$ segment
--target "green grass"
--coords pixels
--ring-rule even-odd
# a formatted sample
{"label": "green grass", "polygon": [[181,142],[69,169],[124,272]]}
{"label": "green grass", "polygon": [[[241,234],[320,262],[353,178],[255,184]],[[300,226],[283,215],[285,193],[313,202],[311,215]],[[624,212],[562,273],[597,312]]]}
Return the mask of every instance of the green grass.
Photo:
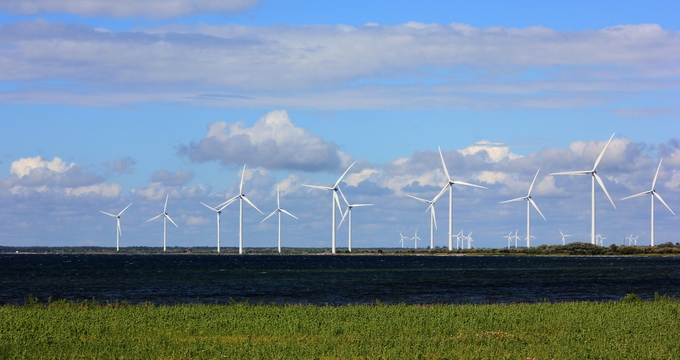
{"label": "green grass", "polygon": [[504,359],[645,359],[676,359],[680,353],[680,302],[664,297],[648,302],[631,295],[618,302],[596,303],[592,302],[495,305],[433,306],[396,305],[307,306],[285,305],[184,305],[166,306],[111,304],[57,301],[46,305],[29,300],[25,306],[0,306],[0,359],[69,359],[73,358],[102,359],[200,359],[204,358],[247,359]]}

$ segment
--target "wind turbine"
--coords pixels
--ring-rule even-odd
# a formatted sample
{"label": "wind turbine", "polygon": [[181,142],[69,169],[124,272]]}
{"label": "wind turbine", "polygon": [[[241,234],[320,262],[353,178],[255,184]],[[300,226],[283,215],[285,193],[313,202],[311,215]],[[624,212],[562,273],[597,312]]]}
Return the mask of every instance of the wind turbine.
{"label": "wind turbine", "polygon": [[404,247],[404,242],[405,240],[409,240],[410,239],[406,236],[402,236],[404,235],[400,232],[400,237],[401,237],[400,241],[402,245],[402,250]]}
{"label": "wind turbine", "polygon": [[661,159],[657,168],[656,174],[655,174],[652,185],[651,190],[646,191],[633,195],[620,199],[623,200],[646,195],[651,195],[651,234],[650,241],[651,246],[655,246],[655,229],[654,216],[655,202],[655,198],[658,198],[665,207],[674,215],[676,215],[655,190],[655,187],[662,161]]}
{"label": "wind turbine", "polygon": [[243,186],[246,166],[245,163],[242,172],[239,190],[239,194],[219,205],[221,206],[234,201],[237,199],[239,200],[239,254],[243,254],[243,202],[244,200],[255,209],[263,215],[264,215],[246,196],[243,192]]}
{"label": "wind turbine", "polygon": [[518,234],[518,230],[516,230],[515,235],[514,234],[513,238],[515,242],[515,248],[518,248],[518,242],[519,238]]}
{"label": "wind turbine", "polygon": [[120,223],[120,218],[124,211],[132,205],[132,203],[131,203],[126,207],[121,211],[121,212],[116,215],[107,212],[101,211],[100,212],[106,215],[116,218],[117,222],[116,251],[119,251],[119,241],[121,234],[122,236],[122,231]]}
{"label": "wind turbine", "polygon": [[631,233],[631,241],[635,244],[633,245],[637,246],[637,240],[639,236],[639,235],[634,237],[633,238]]}
{"label": "wind turbine", "polygon": [[459,243],[461,244],[460,248],[464,248],[463,247],[462,244],[465,238],[463,230],[462,230],[456,235],[454,235],[456,238],[457,239],[456,244],[456,249],[458,249],[459,247]]}
{"label": "wind turbine", "polygon": [[[472,230],[465,238],[466,241],[467,239],[468,249],[471,249],[471,242],[473,242],[474,241],[472,237]],[[462,243],[461,245],[463,245]]]}
{"label": "wind turbine", "polygon": [[163,251],[166,251],[167,225],[167,220],[170,220],[171,223],[177,227],[179,226],[172,220],[167,212],[167,207],[169,194],[166,194],[166,199],[164,207],[163,213],[160,214],[152,218],[147,221],[148,222],[152,221],[160,217],[163,217],[163,224],[164,228],[163,239]]}
{"label": "wind turbine", "polygon": [[421,241],[421,240],[417,235],[417,231],[416,229],[414,237],[409,240],[411,240],[415,241],[414,242],[414,249],[417,249],[417,241]]}
{"label": "wind turbine", "polygon": [[350,253],[352,250],[352,209],[355,207],[362,207],[373,206],[373,204],[349,204],[343,192],[339,188],[339,191],[343,200],[347,206],[347,208],[343,214],[341,221],[337,228],[339,228],[344,221],[345,218],[348,214],[348,249]]}
{"label": "wind turbine", "polygon": [[433,204],[445,193],[448,188],[449,192],[449,222],[448,241],[449,251],[452,251],[452,236],[453,238],[452,229],[452,203],[453,199],[452,192],[453,185],[460,185],[478,188],[487,189],[486,187],[481,186],[460,181],[456,180],[451,180],[447,167],[444,160],[442,152],[440,147],[438,147],[444,171],[447,178],[447,183],[442,189],[438,195],[432,200],[430,207],[433,207]]}
{"label": "wind turbine", "polygon": [[572,235],[569,235],[562,233],[562,231],[558,229],[562,237],[561,241],[563,246],[564,245],[566,244],[566,240],[565,238],[570,236]]}
{"label": "wind turbine", "polygon": [[596,237],[596,245],[603,246],[604,248],[604,244],[603,240],[607,239],[605,238],[607,237],[603,237],[601,234],[597,234]]}
{"label": "wind turbine", "polygon": [[434,205],[435,201],[433,200],[428,200],[417,197],[407,194],[405,195],[414,199],[428,204],[428,210],[429,210],[431,214],[430,219],[431,219],[430,223],[431,230],[430,232],[431,234],[430,249],[434,249],[434,229],[438,228],[437,227],[436,220],[435,208]]}
{"label": "wind turbine", "polygon": [[277,209],[276,209],[261,221],[261,223],[262,223],[269,218],[275,214],[278,213],[278,252],[281,253],[281,213],[283,213],[292,217],[296,219],[298,219],[298,218],[289,212],[282,208],[281,209],[280,202],[280,197],[279,186],[277,186]]}
{"label": "wind turbine", "polygon": [[534,201],[531,196],[531,192],[532,190],[538,175],[541,169],[538,169],[532,182],[529,189],[527,196],[513,199],[500,202],[501,204],[520,201],[527,200],[527,247],[530,248],[530,237],[531,239],[530,230],[530,209],[532,205],[543,218],[546,222],[547,220],[541,212]]}
{"label": "wind turbine", "polygon": [[314,185],[309,185],[303,184],[303,186],[323,190],[332,191],[332,253],[335,254],[336,252],[336,214],[335,210],[337,205],[339,211],[342,213],[342,209],[340,207],[340,202],[337,193],[339,188],[339,184],[347,173],[356,162],[355,160],[348,168],[336,182],[333,187],[322,186]]}
{"label": "wind turbine", "polygon": [[623,239],[627,240],[629,246],[632,245],[633,238],[633,234],[631,234]]}
{"label": "wind turbine", "polygon": [[505,236],[502,236],[508,240],[508,249],[510,249],[511,248],[512,240],[514,237],[512,236],[512,232],[510,232],[509,235]]}
{"label": "wind turbine", "polygon": [[552,173],[549,175],[591,175],[591,243],[595,245],[596,243],[596,223],[595,200],[595,182],[597,181],[615,209],[617,208],[609,195],[600,177],[597,173],[596,170],[607,148],[616,133],[612,134],[612,135],[597,159],[592,170],[575,171]]}
{"label": "wind turbine", "polygon": [[217,221],[217,252],[220,253],[220,222],[221,214],[222,210],[235,201],[233,198],[231,199],[225,203],[221,204],[217,207],[212,207],[202,202],[199,202],[203,205],[216,213]]}

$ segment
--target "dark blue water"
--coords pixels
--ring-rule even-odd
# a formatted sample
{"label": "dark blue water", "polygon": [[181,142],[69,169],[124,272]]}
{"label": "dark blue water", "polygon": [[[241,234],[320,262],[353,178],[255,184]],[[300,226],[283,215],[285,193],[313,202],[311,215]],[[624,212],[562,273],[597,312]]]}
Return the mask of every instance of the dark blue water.
{"label": "dark blue water", "polygon": [[0,254],[0,304],[8,303],[21,304],[29,294],[41,300],[56,299],[142,302],[161,304],[188,303],[226,303],[232,301],[320,304],[338,305],[374,302],[420,304],[445,303],[488,303],[588,301],[616,300],[631,292],[649,299],[656,293],[680,297],[680,257],[559,257],[443,256],[375,256],[271,255],[222,256],[210,255],[24,255]]}

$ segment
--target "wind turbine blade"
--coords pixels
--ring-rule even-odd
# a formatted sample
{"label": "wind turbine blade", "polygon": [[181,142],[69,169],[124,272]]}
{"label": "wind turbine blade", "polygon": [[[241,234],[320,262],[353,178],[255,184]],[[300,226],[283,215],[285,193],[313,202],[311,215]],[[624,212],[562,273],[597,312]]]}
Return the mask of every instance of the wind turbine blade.
{"label": "wind turbine blade", "polygon": [[625,200],[629,199],[646,195],[652,193],[652,191],[647,191],[643,192],[636,194],[620,199],[621,200]]}
{"label": "wind turbine blade", "polygon": [[163,212],[166,213],[167,211],[167,205],[169,196],[169,192],[167,195],[166,193],[166,199]]}
{"label": "wind turbine blade", "polygon": [[662,162],[663,159],[661,159],[657,168],[657,170],[655,176],[653,180],[652,188],[650,189],[654,190],[655,188],[655,186]]}
{"label": "wind turbine blade", "polygon": [[199,202],[203,205],[209,209],[213,211],[217,212],[218,210],[202,202]]}
{"label": "wind turbine blade", "polygon": [[372,206],[375,204],[354,204],[350,206],[354,207],[365,207]]}
{"label": "wind turbine blade", "polygon": [[615,209],[616,209],[616,207],[612,199],[608,193],[601,179],[597,173],[593,173],[593,175],[605,193],[607,197],[610,201]]}
{"label": "wind turbine blade", "polygon": [[356,162],[356,161],[352,163],[342,175],[336,182],[333,188],[337,188],[339,184],[342,180],[344,177]]}
{"label": "wind turbine blade", "polygon": [[234,202],[240,197],[237,195],[226,201],[220,204],[216,207],[219,210],[217,211],[221,211],[228,206]]}
{"label": "wind turbine blade", "polygon": [[483,189],[488,189],[486,187],[469,183],[456,180],[457,181],[453,181],[454,185],[460,185],[472,187]]}
{"label": "wind turbine blade", "polygon": [[536,173],[534,178],[531,184],[529,189],[527,197],[528,196],[530,196],[534,185],[538,175],[540,171],[540,168],[539,168]]}
{"label": "wind turbine blade", "polygon": [[259,212],[264,215],[261,210],[256,207],[245,195],[243,195],[240,197],[244,200]]}
{"label": "wind turbine blade", "polygon": [[407,196],[416,200],[426,203],[430,204],[431,202],[431,201],[414,196],[408,194],[404,194]]}
{"label": "wind turbine blade", "polygon": [[311,185],[303,184],[302,186],[318,189],[325,190],[334,190],[332,189],[334,188],[325,186]]}
{"label": "wind turbine blade", "polygon": [[165,214],[160,214],[152,218],[147,221],[148,222],[152,221],[164,215]]}
{"label": "wind turbine blade", "polygon": [[245,172],[246,168],[246,164],[245,163],[242,172],[240,184],[239,191],[240,194],[244,193],[243,192],[243,187]]}
{"label": "wind turbine blade", "polygon": [[661,201],[672,214],[675,215],[675,214],[671,209],[661,197],[658,193],[654,192],[652,192],[653,196],[654,196]]}
{"label": "wind turbine blade", "polygon": [[278,184],[277,187],[277,208],[280,208],[280,190]]}
{"label": "wind turbine blade", "polygon": [[284,209],[280,209],[281,212],[292,217],[296,219],[299,219],[296,216],[289,212]]}
{"label": "wind turbine blade", "polygon": [[440,156],[444,171],[448,181],[450,182],[451,180],[449,173],[444,160],[442,152],[440,147],[438,146]]}
{"label": "wind turbine blade", "polygon": [[433,206],[436,201],[447,191],[450,186],[451,185],[447,183],[437,195],[433,199],[430,205],[430,207]]}
{"label": "wind turbine blade", "polygon": [[278,209],[276,210],[275,210],[263,219],[261,222],[262,223],[275,214],[280,210]]}
{"label": "wind turbine blade", "polygon": [[340,213],[344,212],[342,211],[339,198],[337,194],[337,191],[333,191],[333,200],[337,206]]}
{"label": "wind turbine blade", "polygon": [[594,164],[593,171],[595,171],[601,160],[606,150],[613,138],[615,134],[614,132],[610,138]]}
{"label": "wind turbine blade", "polygon": [[102,213],[115,218],[117,217],[116,215],[102,211],[99,211]]}
{"label": "wind turbine blade", "polygon": [[551,173],[548,175],[588,175],[592,173],[592,171],[587,171],[583,170],[585,171],[573,171],[561,172]]}
{"label": "wind turbine blade", "polygon": [[528,200],[531,204],[538,212],[543,218],[546,222],[547,220],[540,210],[537,205],[534,201],[533,199],[529,198]]}
{"label": "wind turbine blade", "polygon": [[118,215],[119,216],[120,216],[133,204],[131,203],[123,209]]}
{"label": "wind turbine blade", "polygon": [[520,201],[525,200],[528,198],[526,197],[519,197],[521,198],[517,198],[504,201],[503,201],[498,204],[502,204],[507,203]]}
{"label": "wind turbine blade", "polygon": [[342,191],[341,188],[338,187],[338,192],[339,190],[340,194],[347,206],[351,206],[350,205],[347,200]]}
{"label": "wind turbine blade", "polygon": [[179,226],[173,221],[169,215],[165,215],[168,220],[170,220],[171,223],[177,227]]}
{"label": "wind turbine blade", "polygon": [[350,208],[348,207],[343,214],[340,222],[338,226],[338,230],[342,224],[343,223]]}
{"label": "wind turbine blade", "polygon": [[436,218],[435,209],[436,208],[432,207],[431,214],[433,222],[435,229],[437,229],[437,225]]}

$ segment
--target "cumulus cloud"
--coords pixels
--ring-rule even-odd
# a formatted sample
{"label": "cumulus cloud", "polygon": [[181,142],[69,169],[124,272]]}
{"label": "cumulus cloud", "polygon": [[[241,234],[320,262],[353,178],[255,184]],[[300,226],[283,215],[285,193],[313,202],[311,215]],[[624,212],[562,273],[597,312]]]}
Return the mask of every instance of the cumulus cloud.
{"label": "cumulus cloud", "polygon": [[107,184],[103,177],[87,171],[73,163],[68,164],[58,157],[48,160],[38,156],[30,158],[22,158],[11,163],[10,170],[10,176],[0,183],[14,195],[24,195],[50,193],[59,195],[80,197],[85,196],[99,196],[109,198],[118,197],[122,191],[120,184]]}
{"label": "cumulus cloud", "polygon": [[3,0],[0,4],[0,11],[17,14],[67,13],[88,16],[98,16],[120,18],[140,17],[158,19],[169,18],[178,16],[205,13],[216,13],[227,14],[242,11],[255,5],[258,0],[148,0],[144,1],[126,0],[38,0]]}
{"label": "cumulus cloud", "polygon": [[344,158],[335,145],[327,142],[320,137],[313,135],[310,131],[295,126],[285,110],[271,112],[260,118],[251,128],[245,127],[244,122],[228,123],[220,121],[209,125],[207,134],[203,139],[180,147],[179,154],[187,157],[195,162],[218,161],[225,166],[238,165],[245,163],[270,169],[297,170],[312,172],[325,171],[334,171],[344,164]]}
{"label": "cumulus cloud", "polygon": [[124,174],[131,174],[135,172],[134,166],[136,162],[133,158],[129,157],[124,157],[126,158],[116,159],[111,162],[108,161],[103,164],[106,167],[117,173]]}
{"label": "cumulus cloud", "polygon": [[509,147],[505,146],[501,143],[493,143],[487,140],[483,140],[476,143],[475,145],[469,146],[464,149],[460,150],[460,153],[464,155],[471,155],[481,153],[485,153],[488,158],[487,162],[488,161],[493,162],[497,162],[507,157],[512,161],[520,156],[510,152]]}
{"label": "cumulus cloud", "polygon": [[[16,90],[0,92],[0,101],[29,103],[46,102],[111,105],[142,102],[165,101],[239,107],[259,107],[286,106],[306,108],[508,108],[562,108],[613,103],[632,94],[677,92],[680,69],[680,34],[654,25],[634,25],[575,32],[562,32],[539,27],[516,29],[499,27],[482,29],[458,24],[443,25],[413,23],[389,26],[313,26],[168,25],[131,32],[100,31],[86,26],[62,24],[38,20],[0,26],[0,60],[3,70],[0,81],[11,82]],[[658,98],[666,113],[677,113],[676,105]],[[81,86],[54,85],[53,80],[64,80]]]}

